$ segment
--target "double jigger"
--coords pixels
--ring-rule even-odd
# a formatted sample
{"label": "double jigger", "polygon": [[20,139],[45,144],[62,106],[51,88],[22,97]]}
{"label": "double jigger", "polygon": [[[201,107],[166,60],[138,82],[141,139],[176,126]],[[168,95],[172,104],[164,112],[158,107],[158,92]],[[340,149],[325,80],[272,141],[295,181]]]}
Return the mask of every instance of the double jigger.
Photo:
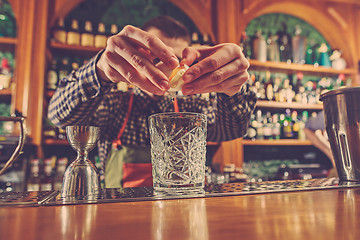
{"label": "double jigger", "polygon": [[100,184],[98,170],[88,157],[88,153],[95,148],[100,136],[100,127],[90,126],[67,126],[66,129],[67,138],[71,146],[77,153],[77,158],[69,165],[64,174],[61,192],[61,197],[66,200],[93,200],[100,199],[102,195],[102,192]]}

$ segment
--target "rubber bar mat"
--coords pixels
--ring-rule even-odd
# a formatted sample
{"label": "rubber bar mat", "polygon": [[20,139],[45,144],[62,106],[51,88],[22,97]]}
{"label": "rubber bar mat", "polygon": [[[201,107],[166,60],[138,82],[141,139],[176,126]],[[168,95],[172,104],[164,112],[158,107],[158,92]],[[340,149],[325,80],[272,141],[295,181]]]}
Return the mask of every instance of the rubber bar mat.
{"label": "rubber bar mat", "polygon": [[257,194],[266,193],[287,192],[328,189],[360,187],[360,182],[341,182],[336,178],[320,178],[322,179],[300,180],[266,181],[267,182],[245,182],[221,184],[216,184],[206,185],[203,191],[156,191],[151,187],[125,188],[114,188],[104,189],[102,194],[97,196],[84,198],[72,197],[74,198],[63,198],[58,191],[37,192],[7,193],[0,193],[0,206],[11,206],[18,205],[29,206],[52,205],[82,204],[97,203],[132,202],[133,201],[144,201],[202,197],[213,197]]}

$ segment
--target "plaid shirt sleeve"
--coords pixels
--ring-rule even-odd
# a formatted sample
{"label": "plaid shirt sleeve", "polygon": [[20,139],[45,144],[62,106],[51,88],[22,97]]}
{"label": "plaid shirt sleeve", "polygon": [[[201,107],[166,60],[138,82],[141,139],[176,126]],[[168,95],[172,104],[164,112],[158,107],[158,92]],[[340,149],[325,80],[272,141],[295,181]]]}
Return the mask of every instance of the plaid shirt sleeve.
{"label": "plaid shirt sleeve", "polygon": [[48,111],[48,118],[57,126],[61,128],[70,125],[89,123],[89,119],[94,111],[95,111],[101,100],[100,96],[109,92],[114,85],[112,82],[104,81],[98,79],[96,73],[96,63],[102,52],[100,52],[86,64],[76,71],[74,71],[66,77],[60,80],[59,84],[56,91],[50,101]]}
{"label": "plaid shirt sleeve", "polygon": [[251,115],[255,107],[256,101],[257,101],[255,93],[251,91],[248,82],[246,82],[238,93],[230,97],[226,95],[221,93],[217,94],[217,100],[216,111],[213,112],[212,117],[208,117],[209,128],[208,131],[208,141],[212,141],[217,142],[233,140],[242,137],[246,133]]}

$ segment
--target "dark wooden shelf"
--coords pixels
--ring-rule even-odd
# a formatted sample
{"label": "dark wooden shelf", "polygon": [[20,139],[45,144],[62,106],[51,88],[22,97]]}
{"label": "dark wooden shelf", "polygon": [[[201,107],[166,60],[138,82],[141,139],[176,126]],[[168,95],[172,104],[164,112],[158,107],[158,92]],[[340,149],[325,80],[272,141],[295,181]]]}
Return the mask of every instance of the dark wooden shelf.
{"label": "dark wooden shelf", "polygon": [[0,96],[11,96],[12,94],[11,90],[9,89],[1,89],[0,92]]}
{"label": "dark wooden shelf", "polygon": [[250,140],[244,139],[241,141],[245,146],[248,145],[269,146],[285,146],[289,145],[300,146],[312,145],[311,141],[307,140],[289,139],[271,140]]}
{"label": "dark wooden shelf", "polygon": [[69,142],[67,140],[53,139],[45,139],[44,141],[45,145],[69,145]]}
{"label": "dark wooden shelf", "polygon": [[0,37],[0,44],[16,45],[17,44],[17,40],[16,38],[4,37]]}
{"label": "dark wooden shelf", "polygon": [[256,107],[260,108],[279,109],[285,109],[289,108],[289,109],[308,110],[321,110],[323,109],[323,105],[321,104],[305,104],[297,102],[293,102],[289,103],[285,102],[279,102],[262,100],[258,100],[256,104]]}
{"label": "dark wooden shelf", "polygon": [[340,74],[343,74],[347,76],[355,75],[357,73],[356,69],[349,68],[342,70],[337,70],[330,67],[317,66],[306,64],[299,64],[280,62],[269,62],[271,61],[263,62],[259,62],[261,61],[250,59],[250,70],[255,71],[263,71],[267,70],[275,72],[279,72],[291,74],[295,74],[301,72],[306,75],[325,76],[336,76]]}

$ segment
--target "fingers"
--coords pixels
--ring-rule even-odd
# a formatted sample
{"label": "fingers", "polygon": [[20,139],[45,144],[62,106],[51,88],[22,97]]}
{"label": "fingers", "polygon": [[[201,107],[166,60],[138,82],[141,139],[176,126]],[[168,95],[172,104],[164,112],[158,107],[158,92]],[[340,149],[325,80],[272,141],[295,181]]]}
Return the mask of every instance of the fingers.
{"label": "fingers", "polygon": [[150,50],[153,56],[157,57],[163,62],[170,67],[175,68],[179,63],[177,58],[172,50],[167,46],[158,38],[152,35],[151,35],[144,31],[135,27],[129,25],[124,27],[122,31],[118,34],[120,35],[128,38],[135,42],[139,45],[146,49]]}
{"label": "fingers", "polygon": [[107,64],[103,67],[104,73],[109,80],[116,83],[120,81],[127,82],[131,84],[147,91],[159,95],[163,95],[165,91],[161,89],[150,81],[148,79],[145,75],[138,71],[123,58],[115,53],[111,52],[104,52],[103,57]]}
{"label": "fingers", "polygon": [[[220,92],[232,95],[239,91],[242,85],[249,77],[247,70],[249,66],[249,63],[242,54],[240,48],[234,44],[223,44],[215,47],[197,50],[200,54],[200,61],[196,64],[190,67],[190,69],[185,73],[183,78],[186,84],[184,86],[182,90],[185,95],[210,92]],[[188,59],[192,60],[195,54],[189,51],[187,54]]]}
{"label": "fingers", "polygon": [[235,59],[243,59],[240,63],[239,69],[245,70],[249,67],[249,63],[242,55],[240,47],[235,44],[222,44],[211,48],[201,49],[198,50],[200,57],[200,62],[194,65],[185,73],[183,78],[185,82],[190,82],[202,76],[207,73],[212,72],[221,67],[227,64]]}
{"label": "fingers", "polygon": [[[141,75],[146,77],[146,79],[141,79],[145,81],[149,81],[155,85],[162,90],[167,90],[169,86],[167,76],[153,65],[152,60],[148,59],[148,56],[145,51],[139,51],[130,44],[120,36],[112,39],[113,43],[112,45],[115,53],[114,55],[122,56],[119,59],[114,59],[114,61],[118,61],[122,63],[125,62],[118,60],[121,58],[126,62],[125,66],[125,70],[132,72],[136,71],[139,73],[136,75]],[[113,63],[115,69],[122,69],[118,63]],[[125,72],[120,73],[124,76],[128,74]],[[129,69],[131,65],[132,69]],[[134,79],[131,80],[134,81]]]}

